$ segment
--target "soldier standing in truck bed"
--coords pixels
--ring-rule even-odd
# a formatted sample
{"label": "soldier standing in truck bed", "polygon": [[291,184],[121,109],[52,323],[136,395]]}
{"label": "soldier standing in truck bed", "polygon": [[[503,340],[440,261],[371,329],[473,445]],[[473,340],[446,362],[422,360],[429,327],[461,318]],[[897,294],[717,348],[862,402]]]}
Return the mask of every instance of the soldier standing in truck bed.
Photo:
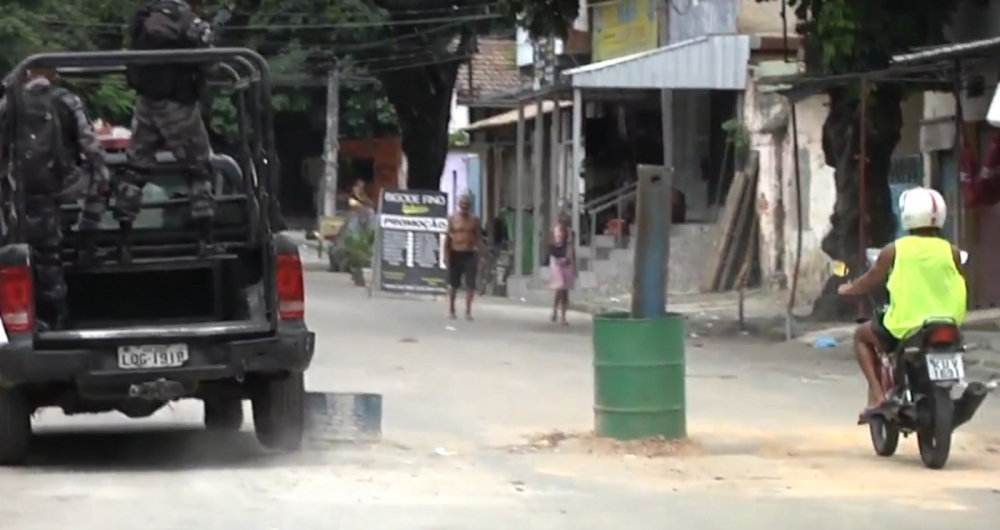
{"label": "soldier standing in truck bed", "polygon": [[0,98],[0,117],[15,117],[16,129],[14,165],[24,187],[25,197],[25,222],[27,242],[32,249],[36,281],[40,300],[39,315],[41,321],[50,328],[63,328],[69,316],[66,301],[66,288],[63,271],[61,205],[84,198],[84,209],[80,223],[80,260],[89,265],[96,257],[95,239],[106,204],[109,178],[104,152],[87,117],[81,100],[67,89],[53,85],[56,73],[41,68],[26,71],[26,79],[16,109],[8,109],[8,97]]}
{"label": "soldier standing in truck bed", "polygon": [[[156,163],[156,152],[163,147],[172,152],[186,174],[191,187],[191,214],[198,222],[200,233],[200,254],[207,255],[214,251],[211,229],[215,209],[212,191],[213,171],[210,160],[211,150],[209,138],[198,107],[198,101],[205,82],[207,65],[189,64],[155,64],[127,67],[128,85],[137,92],[132,125],[132,139],[127,154],[127,168],[125,176],[115,187],[115,214],[121,225],[122,239],[120,246],[121,260],[126,262],[131,259],[129,244],[134,221],[141,207],[142,191]],[[188,3],[182,0],[152,0],[143,4],[135,14],[129,28],[132,50],[149,50],[205,48],[212,46],[213,34],[210,24],[197,16]]]}

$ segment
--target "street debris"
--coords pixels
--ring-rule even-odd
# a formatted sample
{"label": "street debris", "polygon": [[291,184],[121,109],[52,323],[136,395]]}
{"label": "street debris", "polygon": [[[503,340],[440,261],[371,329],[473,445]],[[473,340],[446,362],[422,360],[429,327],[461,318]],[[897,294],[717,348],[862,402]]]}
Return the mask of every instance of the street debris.
{"label": "street debris", "polygon": [[693,454],[697,444],[688,439],[678,440],[670,440],[660,437],[626,441],[621,441],[598,437],[592,432],[575,434],[558,431],[553,431],[526,437],[528,443],[509,447],[508,452],[519,454],[544,451],[601,455],[621,455],[628,460],[639,457],[652,458],[689,455]]}
{"label": "street debris", "polygon": [[838,344],[837,340],[832,337],[823,335],[816,338],[812,343],[813,348],[818,349],[828,349],[835,348]]}

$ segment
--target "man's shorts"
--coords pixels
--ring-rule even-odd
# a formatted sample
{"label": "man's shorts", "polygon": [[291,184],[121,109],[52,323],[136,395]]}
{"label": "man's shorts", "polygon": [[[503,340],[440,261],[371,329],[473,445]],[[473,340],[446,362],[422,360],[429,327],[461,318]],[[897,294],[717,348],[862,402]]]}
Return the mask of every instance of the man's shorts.
{"label": "man's shorts", "polygon": [[477,255],[475,251],[451,251],[449,255],[448,275],[449,279],[449,285],[453,290],[457,290],[462,287],[464,278],[464,285],[465,289],[471,291],[475,289],[476,283],[478,263]]}
{"label": "man's shorts", "polygon": [[880,311],[876,315],[871,321],[871,326],[876,337],[883,352],[893,352],[899,345],[900,341],[889,332],[885,327],[883,321],[885,314]]}

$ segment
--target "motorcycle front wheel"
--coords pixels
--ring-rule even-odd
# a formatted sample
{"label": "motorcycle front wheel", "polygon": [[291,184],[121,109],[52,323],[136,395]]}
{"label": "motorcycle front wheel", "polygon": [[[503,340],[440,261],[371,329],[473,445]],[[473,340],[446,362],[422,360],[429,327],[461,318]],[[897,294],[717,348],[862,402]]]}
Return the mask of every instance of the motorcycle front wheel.
{"label": "motorcycle front wheel", "polygon": [[940,469],[944,467],[949,457],[954,423],[954,405],[948,388],[934,386],[929,394],[918,403],[919,410],[920,426],[917,432],[917,437],[920,455],[925,466],[930,469]]}

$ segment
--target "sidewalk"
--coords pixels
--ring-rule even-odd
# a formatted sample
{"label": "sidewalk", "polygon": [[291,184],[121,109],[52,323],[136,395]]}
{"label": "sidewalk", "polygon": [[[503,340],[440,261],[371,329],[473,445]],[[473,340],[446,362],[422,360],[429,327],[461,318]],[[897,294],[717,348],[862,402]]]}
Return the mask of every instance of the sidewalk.
{"label": "sidewalk", "polygon": [[[744,336],[752,336],[772,341],[786,341],[789,324],[793,338],[823,325],[808,322],[801,314],[806,308],[800,307],[793,311],[791,321],[787,317],[787,291],[746,290],[743,296],[743,324],[740,323],[739,292],[696,293],[667,295],[667,311],[687,316],[689,334],[693,337],[713,337],[720,338]],[[631,311],[631,296],[626,296],[619,299],[610,299],[598,302],[570,304],[574,310],[594,314],[612,311]]]}
{"label": "sidewalk", "polygon": [[319,241],[315,240],[309,240],[306,236],[307,232],[302,230],[289,230],[282,233],[289,236],[298,244],[300,257],[304,269],[315,271],[325,271],[329,269],[329,261],[324,248],[320,249]]}

